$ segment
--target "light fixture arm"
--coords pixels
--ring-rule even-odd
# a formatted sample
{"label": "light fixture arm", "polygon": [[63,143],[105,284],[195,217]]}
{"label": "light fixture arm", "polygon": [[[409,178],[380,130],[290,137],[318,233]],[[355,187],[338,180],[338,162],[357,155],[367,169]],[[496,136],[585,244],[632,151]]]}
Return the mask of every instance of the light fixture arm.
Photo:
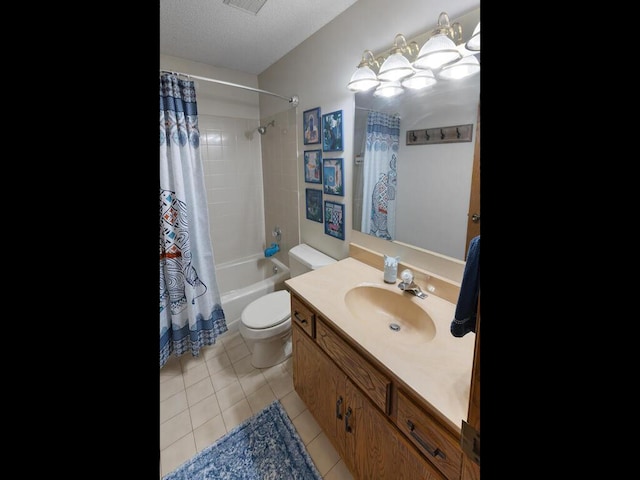
{"label": "light fixture arm", "polygon": [[376,60],[372,51],[367,49],[363,53],[361,60],[357,67],[358,68],[367,66],[373,70],[375,66],[375,72],[380,68],[380,63]]}
{"label": "light fixture arm", "polygon": [[414,60],[419,50],[418,44],[414,41],[408,44],[405,37],[401,34],[397,34],[394,40],[394,45],[391,49],[387,57],[396,53],[402,54],[406,57],[411,61]]}
{"label": "light fixture arm", "polygon": [[431,35],[443,34],[449,37],[457,45],[462,42],[462,25],[458,22],[450,23],[449,17],[446,12],[441,12],[438,19],[437,26],[433,31]]}

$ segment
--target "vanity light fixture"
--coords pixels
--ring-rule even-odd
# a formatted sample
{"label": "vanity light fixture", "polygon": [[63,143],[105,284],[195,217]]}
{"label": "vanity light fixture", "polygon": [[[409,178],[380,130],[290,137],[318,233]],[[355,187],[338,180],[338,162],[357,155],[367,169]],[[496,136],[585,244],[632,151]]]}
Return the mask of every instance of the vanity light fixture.
{"label": "vanity light fixture", "polygon": [[378,79],[382,81],[393,81],[400,80],[414,74],[414,70],[406,54],[413,60],[419,49],[418,44],[414,42],[407,44],[405,37],[401,34],[397,34],[394,40],[394,47],[390,50],[390,54],[383,63],[380,68],[378,75]]}
{"label": "vanity light fixture", "polygon": [[426,70],[421,70],[417,72],[413,75],[403,80],[401,83],[403,87],[413,89],[422,89],[434,85],[437,81],[434,74],[432,70],[428,69]]}
{"label": "vanity light fixture", "polygon": [[375,96],[391,97],[402,93],[404,88],[419,89],[430,87],[440,80],[453,80],[480,72],[480,63],[476,56],[480,49],[480,21],[476,26],[472,36],[466,43],[462,44],[462,25],[458,22],[450,23],[447,13],[443,11],[439,16],[437,26],[421,49],[415,41],[408,43],[402,34],[396,34],[393,46],[388,53],[377,56],[370,50],[365,50],[360,63],[347,85],[349,89],[355,92],[366,91],[376,87]]}
{"label": "vanity light fixture", "polygon": [[466,43],[464,47],[468,50],[476,52],[480,50],[480,23],[479,21],[470,38]]}
{"label": "vanity light fixture", "polygon": [[403,88],[398,80],[390,81],[383,82],[378,86],[374,92],[374,97],[385,97],[387,98],[396,96],[404,92]]}
{"label": "vanity light fixture", "polygon": [[419,51],[417,58],[413,63],[413,67],[417,69],[435,69],[456,61],[462,58],[462,55],[456,46],[462,39],[462,26],[457,22],[451,25],[447,13],[442,12],[439,17],[437,26],[432,35]]}
{"label": "vanity light fixture", "polygon": [[380,65],[374,57],[372,50],[365,50],[360,63],[357,67],[357,69],[352,76],[348,84],[348,88],[353,91],[365,91],[370,89],[379,85],[380,83],[375,72],[372,68],[378,69]]}
{"label": "vanity light fixture", "polygon": [[444,66],[439,73],[439,78],[450,80],[460,79],[474,74],[480,71],[480,64],[475,55],[469,55],[454,63]]}

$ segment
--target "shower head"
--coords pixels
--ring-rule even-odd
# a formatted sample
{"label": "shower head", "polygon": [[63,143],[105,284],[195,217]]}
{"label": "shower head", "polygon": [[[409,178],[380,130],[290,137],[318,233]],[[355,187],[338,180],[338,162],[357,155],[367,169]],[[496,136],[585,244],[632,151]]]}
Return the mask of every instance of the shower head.
{"label": "shower head", "polygon": [[266,126],[260,126],[257,128],[258,134],[259,132],[262,136],[263,135],[266,133],[268,125],[269,126],[274,126],[275,124],[275,120],[271,120]]}
{"label": "shower head", "polygon": [[266,126],[260,126],[250,131],[245,131],[245,135],[247,139],[252,140],[254,132],[257,131],[261,135],[265,135],[268,126],[274,126],[275,124],[275,120],[271,120]]}

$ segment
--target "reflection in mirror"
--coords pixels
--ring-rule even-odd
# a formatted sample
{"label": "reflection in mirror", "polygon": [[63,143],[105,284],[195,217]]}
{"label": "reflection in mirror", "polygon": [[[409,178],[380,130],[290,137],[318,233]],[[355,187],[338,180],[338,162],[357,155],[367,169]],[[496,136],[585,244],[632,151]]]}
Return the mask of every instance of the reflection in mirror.
{"label": "reflection in mirror", "polygon": [[[382,238],[408,244],[464,261],[475,139],[479,108],[480,73],[466,78],[454,80],[442,80],[423,90],[406,90],[401,95],[391,98],[375,97],[371,91],[355,93],[353,191],[353,229]],[[473,124],[471,141],[463,142],[407,145],[407,131],[432,129]],[[464,37],[470,37],[479,17],[479,9],[475,17],[465,22],[470,25]],[[384,172],[376,170],[376,164],[384,164]],[[389,139],[397,134],[397,143]]]}

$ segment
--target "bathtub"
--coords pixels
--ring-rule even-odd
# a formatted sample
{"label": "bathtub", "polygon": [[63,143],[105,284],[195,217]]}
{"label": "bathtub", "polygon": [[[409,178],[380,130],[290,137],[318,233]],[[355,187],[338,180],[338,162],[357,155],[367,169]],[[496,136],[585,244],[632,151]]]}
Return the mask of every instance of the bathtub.
{"label": "bathtub", "polygon": [[284,281],[291,277],[289,268],[283,263],[274,257],[265,258],[263,254],[257,254],[254,256],[224,263],[216,266],[216,276],[221,298],[221,302],[229,332],[238,330],[242,312],[247,305],[254,300],[263,296],[268,293],[284,289]]}

